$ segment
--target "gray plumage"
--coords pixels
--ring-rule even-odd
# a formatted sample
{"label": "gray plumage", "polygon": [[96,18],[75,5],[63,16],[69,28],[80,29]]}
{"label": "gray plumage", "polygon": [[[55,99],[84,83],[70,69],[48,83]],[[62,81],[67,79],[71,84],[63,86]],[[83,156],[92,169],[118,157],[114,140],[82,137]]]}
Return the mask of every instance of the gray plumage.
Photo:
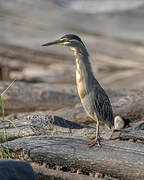
{"label": "gray plumage", "polygon": [[84,108],[88,115],[95,120],[95,113],[98,119],[98,120],[102,121],[107,124],[109,128],[113,128],[111,127],[114,126],[114,121],[112,109],[110,101],[107,94],[106,93],[99,83],[95,78],[92,71],[91,65],[89,61],[89,55],[84,45],[80,43],[78,47],[75,47],[76,51],[77,54],[76,54],[79,64],[81,70],[82,82],[83,98],[81,98],[81,101]]}

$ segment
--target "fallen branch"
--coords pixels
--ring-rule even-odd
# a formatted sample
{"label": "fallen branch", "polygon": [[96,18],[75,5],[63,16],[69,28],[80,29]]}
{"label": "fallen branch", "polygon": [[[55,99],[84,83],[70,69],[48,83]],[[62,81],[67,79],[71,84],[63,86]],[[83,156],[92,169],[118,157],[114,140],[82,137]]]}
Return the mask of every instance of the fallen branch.
{"label": "fallen branch", "polygon": [[94,147],[89,149],[86,145],[89,141],[87,138],[75,137],[53,136],[34,136],[32,137],[20,138],[9,142],[9,147],[12,154],[13,158],[17,158],[21,159],[25,158],[26,160],[31,161],[38,163],[45,163],[51,167],[55,165],[61,166],[67,170],[71,170],[73,168],[77,168],[75,169],[81,168],[85,172],[98,172],[106,174],[110,176],[126,179],[144,179],[144,144],[129,142],[126,141],[120,142],[109,140],[102,141],[102,148]]}

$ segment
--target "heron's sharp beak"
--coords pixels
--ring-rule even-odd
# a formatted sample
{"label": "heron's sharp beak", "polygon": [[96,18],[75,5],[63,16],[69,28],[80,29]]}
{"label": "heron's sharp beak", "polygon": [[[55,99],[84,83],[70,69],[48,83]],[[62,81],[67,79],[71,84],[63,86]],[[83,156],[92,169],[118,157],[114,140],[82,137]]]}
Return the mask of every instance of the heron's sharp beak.
{"label": "heron's sharp beak", "polygon": [[48,46],[58,44],[63,44],[65,42],[62,40],[57,40],[52,42],[51,42],[41,45],[44,46]]}

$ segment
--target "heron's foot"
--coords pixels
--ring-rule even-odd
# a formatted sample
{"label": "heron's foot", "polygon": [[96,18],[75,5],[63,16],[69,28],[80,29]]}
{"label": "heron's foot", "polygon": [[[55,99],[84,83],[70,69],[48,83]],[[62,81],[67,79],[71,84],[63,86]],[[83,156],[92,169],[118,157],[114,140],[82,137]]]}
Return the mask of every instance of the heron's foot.
{"label": "heron's foot", "polygon": [[85,136],[88,138],[91,140],[97,139],[96,138],[96,136]]}
{"label": "heron's foot", "polygon": [[97,138],[96,140],[96,138],[87,144],[88,148],[90,148],[96,145],[99,147],[101,147],[100,138]]}
{"label": "heron's foot", "polygon": [[[94,135],[90,136],[85,136],[91,140],[95,140],[96,138],[96,136],[92,136]],[[101,139],[100,135],[98,133],[98,135],[97,139]]]}

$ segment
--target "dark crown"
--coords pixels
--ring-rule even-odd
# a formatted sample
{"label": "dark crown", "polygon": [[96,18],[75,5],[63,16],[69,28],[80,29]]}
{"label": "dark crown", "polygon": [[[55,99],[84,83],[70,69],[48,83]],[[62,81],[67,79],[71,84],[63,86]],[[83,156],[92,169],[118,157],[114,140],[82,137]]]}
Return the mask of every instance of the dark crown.
{"label": "dark crown", "polygon": [[84,46],[85,47],[84,43],[82,41],[77,35],[71,34],[67,34],[62,37],[63,38],[68,38],[70,40],[76,40],[81,42]]}

